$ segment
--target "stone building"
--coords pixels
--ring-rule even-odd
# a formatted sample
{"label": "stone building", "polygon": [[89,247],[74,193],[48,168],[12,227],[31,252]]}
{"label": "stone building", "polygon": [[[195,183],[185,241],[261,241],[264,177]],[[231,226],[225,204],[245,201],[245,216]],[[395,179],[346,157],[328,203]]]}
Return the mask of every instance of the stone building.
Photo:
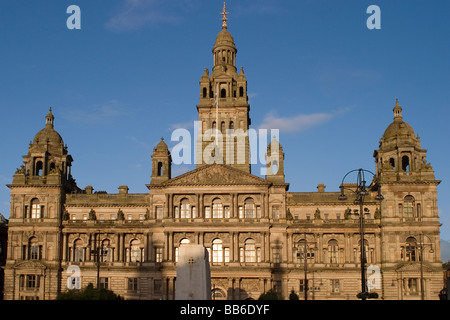
{"label": "stone building", "polygon": [[[183,243],[203,244],[210,252],[212,294],[215,299],[255,299],[272,288],[285,300],[293,289],[302,298],[313,299],[354,299],[361,290],[361,247],[365,252],[368,281],[380,299],[421,299],[437,299],[442,286],[443,273],[440,252],[437,184],[433,169],[426,160],[426,152],[411,126],[403,121],[402,109],[397,102],[394,108],[394,119],[381,137],[378,150],[374,151],[376,188],[369,190],[363,205],[365,235],[362,247],[359,221],[360,207],[349,194],[347,200],[339,200],[340,192],[327,192],[321,183],[314,192],[291,192],[284,176],[285,152],[276,139],[268,147],[269,166],[265,178],[251,174],[248,131],[250,123],[246,76],[236,68],[236,46],[227,26],[224,12],[223,24],[213,48],[214,64],[211,74],[206,68],[200,80],[200,98],[197,107],[202,135],[212,128],[210,140],[199,138],[196,169],[176,177],[171,176],[172,156],[163,138],[153,150],[151,180],[146,194],[129,194],[127,186],[119,186],[116,194],[95,191],[91,185],[80,189],[71,175],[72,158],[62,138],[54,128],[54,117],[51,110],[45,118],[45,128],[37,133],[11,183],[11,208],[8,229],[9,238],[5,270],[5,299],[54,299],[59,292],[93,283],[110,289],[127,299],[173,299],[175,295],[178,251]],[[242,134],[229,139],[224,135],[236,132]],[[385,197],[381,202],[377,200],[378,193]],[[348,183],[344,187],[353,188],[356,184]]]}
{"label": "stone building", "polygon": [[2,267],[5,265],[6,261],[7,253],[6,248],[7,250],[7,220],[0,212],[0,300],[3,300],[4,292],[3,293],[4,287],[4,271]]}

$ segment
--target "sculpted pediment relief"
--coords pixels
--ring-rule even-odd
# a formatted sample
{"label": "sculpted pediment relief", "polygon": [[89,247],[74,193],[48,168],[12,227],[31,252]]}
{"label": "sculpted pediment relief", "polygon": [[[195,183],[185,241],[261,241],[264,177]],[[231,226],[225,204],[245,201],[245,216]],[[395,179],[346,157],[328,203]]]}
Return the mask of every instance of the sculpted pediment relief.
{"label": "sculpted pediment relief", "polygon": [[26,261],[20,262],[14,265],[14,268],[17,269],[36,269],[43,270],[47,268],[45,265],[40,262],[36,261],[28,260],[30,261]]}
{"label": "sculpted pediment relief", "polygon": [[[406,263],[401,263],[397,265],[396,271],[399,272],[409,272],[407,271],[414,272],[420,272],[421,266],[420,262],[404,262]],[[432,268],[431,268],[424,263],[423,266],[423,271],[432,271]]]}
{"label": "sculpted pediment relief", "polygon": [[250,174],[235,168],[229,166],[218,164],[212,164],[194,170],[164,182],[162,185],[168,186],[185,185],[268,185],[271,183],[264,179]]}

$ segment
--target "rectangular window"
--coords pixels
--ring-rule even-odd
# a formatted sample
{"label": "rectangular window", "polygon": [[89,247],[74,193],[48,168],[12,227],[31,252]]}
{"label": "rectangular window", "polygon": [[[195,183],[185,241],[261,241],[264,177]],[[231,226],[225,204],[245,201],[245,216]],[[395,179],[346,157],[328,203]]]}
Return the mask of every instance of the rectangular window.
{"label": "rectangular window", "polygon": [[279,219],[280,217],[280,207],[279,205],[275,205],[273,206],[272,207],[273,219]]}
{"label": "rectangular window", "polygon": [[192,218],[197,218],[197,213],[196,206],[192,206]]}
{"label": "rectangular window", "polygon": [[39,276],[35,275],[26,275],[26,284],[25,282],[26,289],[35,289],[39,288]]}
{"label": "rectangular window", "polygon": [[339,293],[340,291],[340,284],[339,279],[331,279],[330,282],[330,292],[333,293]]}
{"label": "rectangular window", "polygon": [[109,289],[109,278],[104,277],[100,277],[100,288],[105,289]]}
{"label": "rectangular window", "polygon": [[260,206],[256,206],[256,218],[261,218],[261,208]]}
{"label": "rectangular window", "polygon": [[157,208],[156,206],[156,219],[163,219],[163,208],[158,206]]}
{"label": "rectangular window", "polygon": [[230,261],[230,248],[226,247],[224,249],[224,261],[225,263],[229,263]]}
{"label": "rectangular window", "polygon": [[160,279],[155,279],[154,282],[153,290],[154,294],[161,294],[162,284],[162,280]]}
{"label": "rectangular window", "polygon": [[414,295],[418,294],[419,290],[418,284],[419,282],[417,278],[408,278],[407,281],[407,287],[408,285],[407,291],[410,293],[408,294]]}
{"label": "rectangular window", "polygon": [[242,218],[240,219],[244,218],[244,211],[242,206],[239,206],[239,218]]}
{"label": "rectangular window", "polygon": [[228,206],[224,206],[224,218],[230,218],[230,207]]}
{"label": "rectangular window", "polygon": [[205,218],[209,219],[210,217],[211,219],[211,208],[209,206],[205,206]]}
{"label": "rectangular window", "polygon": [[305,290],[305,285],[304,287],[305,280],[302,279],[298,282],[300,282],[300,285],[299,292],[302,292],[302,294]]}
{"label": "rectangular window", "polygon": [[128,283],[127,287],[129,291],[137,291],[138,289],[138,278],[128,278]]}
{"label": "rectangular window", "polygon": [[163,248],[161,247],[155,247],[155,262],[160,263],[163,261]]}
{"label": "rectangular window", "polygon": [[279,248],[274,248],[272,249],[273,257],[273,263],[281,263],[281,249]]}

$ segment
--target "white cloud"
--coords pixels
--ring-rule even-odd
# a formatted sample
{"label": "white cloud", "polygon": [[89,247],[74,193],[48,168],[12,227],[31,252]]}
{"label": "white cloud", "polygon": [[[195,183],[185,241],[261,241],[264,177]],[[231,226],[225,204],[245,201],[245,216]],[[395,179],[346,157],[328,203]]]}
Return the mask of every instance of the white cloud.
{"label": "white cloud", "polygon": [[273,113],[270,113],[266,115],[262,123],[258,128],[261,129],[278,129],[282,132],[287,133],[291,133],[305,131],[317,126],[321,125],[329,121],[337,115],[348,111],[348,109],[341,109],[337,111],[330,113],[324,113],[302,114],[297,115],[289,117],[280,117]]}

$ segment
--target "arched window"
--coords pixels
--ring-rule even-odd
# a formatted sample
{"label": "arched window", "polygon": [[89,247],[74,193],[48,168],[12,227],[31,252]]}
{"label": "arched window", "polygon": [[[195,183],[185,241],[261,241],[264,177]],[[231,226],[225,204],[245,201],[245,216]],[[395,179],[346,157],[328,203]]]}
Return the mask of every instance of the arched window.
{"label": "arched window", "polygon": [[221,89],[221,96],[220,94],[221,98],[226,98],[226,89]]}
{"label": "arched window", "polygon": [[251,198],[247,198],[244,203],[244,217],[247,218],[255,218],[255,207],[254,200]]}
{"label": "arched window", "polygon": [[307,260],[307,254],[308,248],[306,247],[305,249],[305,247],[307,244],[305,239],[302,239],[298,241],[298,242],[296,250],[296,256],[294,257],[298,264],[299,263],[304,263],[306,257]]}
{"label": "arched window", "polygon": [[162,162],[158,162],[157,167],[157,176],[162,176],[163,174],[163,164]]}
{"label": "arched window", "polygon": [[226,300],[226,294],[223,289],[218,288],[214,288],[211,292],[212,298],[215,300]]}
{"label": "arched window", "polygon": [[39,260],[40,258],[40,247],[38,243],[38,239],[36,237],[32,237],[29,239],[28,246],[29,249],[28,254],[28,259],[33,260]]}
{"label": "arched window", "polygon": [[244,262],[247,263],[255,263],[256,261],[256,247],[255,240],[251,239],[247,239],[244,244]]}
{"label": "arched window", "polygon": [[179,247],[181,247],[181,245],[185,244],[189,244],[190,242],[190,240],[186,238],[184,238],[180,240],[180,242],[179,246],[175,248],[175,262],[178,262],[179,258]]}
{"label": "arched window", "polygon": [[190,242],[190,240],[186,238],[184,238],[180,241],[180,245],[185,244],[189,244]]}
{"label": "arched window", "polygon": [[207,89],[205,86],[203,89],[203,95],[202,93],[204,99],[205,98],[207,97]]}
{"label": "arched window", "polygon": [[35,171],[35,175],[37,176],[41,176],[43,172],[43,165],[42,161],[38,161],[36,162]]}
{"label": "arched window", "polygon": [[39,200],[37,198],[33,198],[31,202],[31,218],[36,219],[41,218],[41,209]]}
{"label": "arched window", "polygon": [[191,218],[191,207],[188,199],[184,198],[181,202],[181,214],[180,218]]}
{"label": "arched window", "polygon": [[225,123],[223,120],[221,123],[221,133],[225,133]]}
{"label": "arched window", "polygon": [[221,199],[217,198],[213,200],[213,218],[223,218],[223,205]]}
{"label": "arched window", "polygon": [[413,237],[408,237],[406,240],[405,252],[404,256],[402,260],[407,261],[416,261],[416,257],[417,243],[416,239]]}
{"label": "arched window", "polygon": [[241,85],[239,88],[239,97],[243,97],[244,95],[244,89]]}
{"label": "arched window", "polygon": [[413,218],[414,216],[414,202],[415,200],[413,196],[409,195],[408,195],[404,198],[403,209],[403,217],[406,218]]}
{"label": "arched window", "polygon": [[140,246],[141,244],[139,240],[135,239],[131,241],[130,246],[130,262],[141,262],[142,260],[142,250]]}
{"label": "arched window", "polygon": [[395,162],[394,158],[390,158],[389,162],[393,170],[395,170]]}
{"label": "arched window", "polygon": [[82,240],[81,239],[77,239],[74,243],[74,253],[73,258],[74,262],[79,262],[84,261],[84,244]]}
{"label": "arched window", "polygon": [[410,171],[410,167],[409,158],[408,156],[403,156],[402,159],[402,170],[405,171]]}
{"label": "arched window", "polygon": [[101,261],[106,262],[112,262],[113,257],[112,253],[112,249],[110,245],[110,240],[108,239],[104,239],[101,244]]}
{"label": "arched window", "polygon": [[216,121],[213,121],[212,124],[212,129],[216,129],[217,125],[216,126]]}
{"label": "arched window", "polygon": [[218,239],[214,239],[212,243],[212,264],[222,264],[223,260],[223,253],[222,240]]}
{"label": "arched window", "polygon": [[338,244],[337,240],[333,239],[328,241],[328,263],[338,263]]}
{"label": "arched window", "polygon": [[232,121],[230,121],[229,128],[230,129],[234,130],[234,122]]}

